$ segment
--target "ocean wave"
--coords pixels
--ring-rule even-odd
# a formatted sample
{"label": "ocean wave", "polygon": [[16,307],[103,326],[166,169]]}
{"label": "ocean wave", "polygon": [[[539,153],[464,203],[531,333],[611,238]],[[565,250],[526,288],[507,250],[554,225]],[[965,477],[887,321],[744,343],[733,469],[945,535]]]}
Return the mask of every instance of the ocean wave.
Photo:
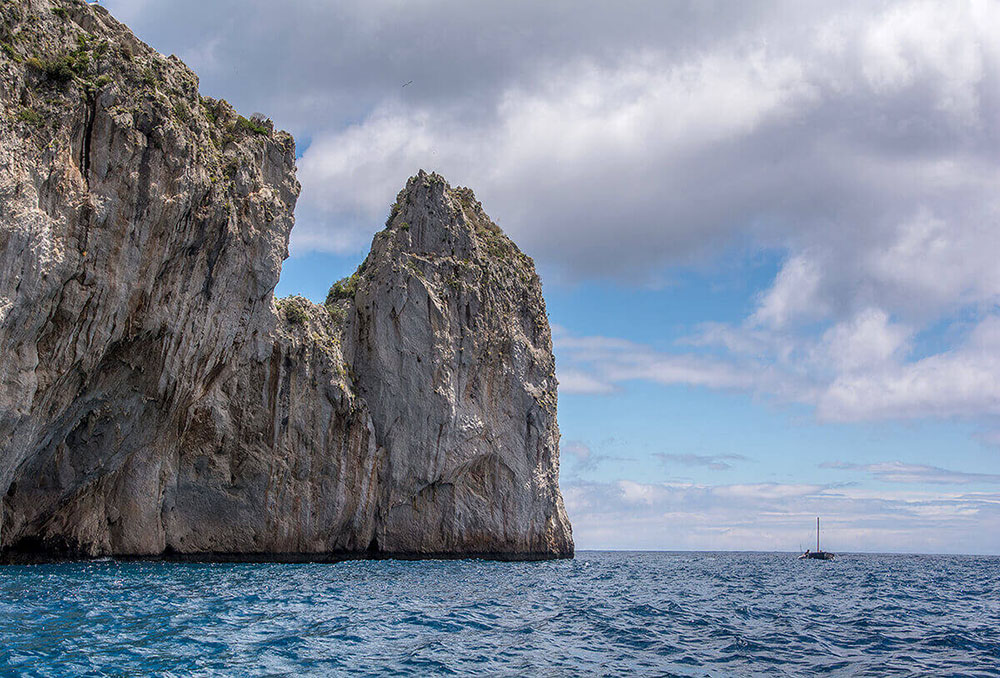
{"label": "ocean wave", "polygon": [[358,561],[335,564],[199,564],[107,561],[0,567],[0,675],[41,676],[143,675],[321,676],[338,675],[471,675],[798,676],[807,674],[905,676],[944,675],[1000,676],[1000,559],[987,557],[843,555],[833,562],[799,561],[789,554],[584,552],[572,561],[520,563],[473,561]]}

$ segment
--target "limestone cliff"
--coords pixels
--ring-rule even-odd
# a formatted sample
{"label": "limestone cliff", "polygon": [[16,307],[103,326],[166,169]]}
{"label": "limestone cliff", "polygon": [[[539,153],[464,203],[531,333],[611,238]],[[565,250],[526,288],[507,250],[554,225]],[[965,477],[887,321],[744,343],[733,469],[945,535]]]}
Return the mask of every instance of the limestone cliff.
{"label": "limestone cliff", "polygon": [[165,58],[141,42],[100,7],[70,0],[26,0],[0,3],[0,357],[0,553],[3,558],[69,556],[341,557],[351,555],[486,555],[530,558],[572,555],[572,540],[557,484],[556,384],[544,303],[532,263],[490,221],[468,189],[451,189],[439,176],[420,173],[407,184],[359,273],[334,287],[325,307],[295,297],[274,302],[273,292],[287,248],[296,194],[293,140],[263,119],[240,117],[228,104],[200,96],[196,76],[174,57]]}

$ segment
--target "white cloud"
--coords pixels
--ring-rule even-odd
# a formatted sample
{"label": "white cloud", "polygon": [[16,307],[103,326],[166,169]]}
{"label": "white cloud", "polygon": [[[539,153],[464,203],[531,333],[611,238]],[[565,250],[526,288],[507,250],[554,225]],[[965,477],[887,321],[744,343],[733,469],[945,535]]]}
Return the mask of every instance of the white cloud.
{"label": "white cloud", "polygon": [[[376,102],[360,122],[318,133],[302,162],[303,237],[343,228],[371,232],[404,176],[419,166],[429,166],[477,189],[492,214],[530,251],[572,275],[654,275],[656,267],[705,253],[740,232],[792,248],[836,245],[837,258],[821,261],[800,251],[791,258],[756,317],[779,326],[801,313],[823,313],[832,307],[820,292],[821,276],[846,258],[871,261],[869,274],[888,286],[922,283],[913,273],[940,263],[954,269],[955,247],[918,266],[907,266],[909,253],[923,257],[926,243],[899,243],[901,249],[884,251],[885,239],[906,226],[915,209],[960,234],[975,227],[975,216],[962,209],[970,196],[991,196],[997,172],[994,107],[997,55],[982,30],[994,9],[948,3],[906,3],[878,11],[860,7],[817,7],[790,30],[788,16],[764,12],[738,32],[727,25],[695,48],[674,50],[670,44],[646,38],[629,47],[595,41],[589,49],[537,61],[533,69],[511,69],[518,76],[498,79],[473,102],[461,98],[405,100],[395,95]],[[327,246],[337,250],[358,239],[331,238]]]}
{"label": "white cloud", "polygon": [[1000,218],[996,198],[991,198],[966,215],[962,223],[949,222],[925,209],[919,210],[912,218],[898,224],[879,247],[871,248],[860,262],[859,279],[872,281],[881,297],[911,315],[925,315],[929,311],[948,310],[961,305],[995,301],[1000,295],[1000,273],[991,252],[1000,247]]}
{"label": "white cloud", "polygon": [[[489,211],[527,251],[573,279],[610,275],[626,281],[657,279],[663,267],[710,255],[733,240],[787,248],[791,254],[786,270],[759,310],[758,319],[781,324],[804,312],[835,312],[842,306],[896,308],[878,298],[843,299],[872,287],[941,290],[939,305],[969,291],[969,280],[981,274],[994,291],[999,274],[976,244],[995,236],[995,219],[968,206],[994,204],[999,162],[1000,48],[990,29],[1000,22],[1000,6],[983,1],[741,3],[722,12],[705,12],[702,3],[585,3],[568,12],[558,3],[480,3],[428,0],[416,11],[401,12],[394,2],[149,1],[108,0],[105,4],[157,48],[182,55],[201,76],[205,94],[228,97],[244,109],[265,111],[309,145],[301,162],[302,195],[292,250],[363,251],[404,179],[419,167],[443,171],[453,182],[474,186]],[[886,250],[887,239],[916,214],[928,215],[952,240],[933,259],[920,258],[933,241]],[[857,284],[850,291],[836,285],[838,269]]]}
{"label": "white cloud", "polygon": [[916,484],[962,485],[967,484],[1000,484],[1000,475],[971,472],[956,471],[933,466],[892,461],[869,464],[862,464],[843,462],[826,462],[820,465],[823,468],[846,470],[858,470],[868,472],[880,480],[893,483]]}
{"label": "white cloud", "polygon": [[[303,185],[300,225],[293,237],[293,247],[324,247],[320,233],[345,229],[357,232],[358,238],[332,237],[324,248],[336,251],[365,240],[408,173],[419,167],[439,170],[456,182],[474,186],[493,215],[528,248],[542,238],[548,248],[565,248],[565,236],[574,233],[576,255],[597,261],[597,256],[617,267],[605,248],[621,249],[620,229],[642,229],[642,236],[659,242],[668,231],[687,227],[666,225],[657,183],[684,171],[687,156],[699,156],[707,146],[734,142],[768,121],[782,116],[813,95],[794,59],[770,55],[761,47],[749,52],[729,50],[675,63],[654,50],[624,53],[611,65],[602,65],[585,58],[541,68],[526,81],[510,82],[498,89],[488,111],[478,110],[471,125],[465,110],[406,106],[395,100],[382,103],[358,124],[317,135],[301,161],[299,177]],[[697,233],[681,234],[698,250]],[[578,266],[572,261],[555,262],[570,271]],[[654,162],[659,179],[647,171]],[[677,204],[687,212],[694,206]]]}
{"label": "white cloud", "polygon": [[615,385],[598,377],[587,374],[582,371],[569,368],[565,369],[558,368],[559,391],[566,394],[609,394],[618,390]]}
{"label": "white cloud", "polygon": [[815,262],[804,256],[794,256],[786,262],[778,274],[772,286],[762,298],[759,306],[750,319],[752,324],[784,327],[792,318],[801,319],[812,319],[823,316],[828,310],[817,296],[821,275]]}
{"label": "white cloud", "polygon": [[[947,350],[915,360],[908,359],[909,328],[891,322],[883,310],[869,309],[826,330],[820,337],[714,325],[689,343],[721,346],[727,350],[721,357],[685,352],[682,343],[675,352],[658,351],[644,345],[605,337],[574,337],[564,334],[556,337],[560,374],[570,373],[577,384],[591,380],[606,393],[632,380],[748,391],[784,402],[796,402],[814,406],[819,419],[831,421],[852,421],[933,417],[955,417],[990,420],[1000,414],[1000,317],[990,315],[979,322],[965,339]],[[571,392],[599,392],[595,387],[588,391],[580,389]]]}
{"label": "white cloud", "polygon": [[721,23],[702,34],[702,42],[678,48],[648,35],[632,44],[602,43],[597,28],[591,49],[540,53],[535,66],[521,64],[467,100],[461,94],[408,100],[396,93],[379,100],[356,122],[317,133],[300,166],[304,189],[295,243],[300,248],[361,249],[405,175],[422,164],[476,188],[488,209],[517,240],[551,268],[573,277],[613,276],[631,282],[655,277],[662,266],[707,256],[735,238],[788,251],[786,261],[743,324],[709,328],[692,343],[725,348],[727,352],[661,351],[607,337],[562,337],[559,375],[564,393],[609,394],[636,380],[748,391],[815,406],[820,419],[835,420],[996,415],[998,409],[996,341],[984,349],[954,333],[952,350],[912,359],[923,332],[970,308],[985,333],[991,307],[1000,302],[1000,231],[995,187],[1000,179],[1000,53],[984,27],[1000,21],[1000,8],[981,3],[915,2],[875,9],[865,5],[816,6],[792,17],[763,11],[740,27]]}
{"label": "white cloud", "polygon": [[644,484],[626,480],[622,480],[618,482],[618,487],[622,501],[631,505],[644,505],[651,506],[664,495],[663,488],[656,485]]}
{"label": "white cloud", "polygon": [[758,377],[726,361],[707,357],[673,354],[656,351],[644,345],[624,339],[598,336],[578,337],[563,333],[555,335],[554,342],[557,352],[566,359],[556,363],[561,391],[567,393],[608,393],[619,388],[622,383],[634,380],[645,380],[665,385],[685,384],[727,389],[749,389]]}
{"label": "white cloud", "polygon": [[742,549],[793,551],[813,545],[815,516],[823,516],[823,546],[836,552],[868,551],[1000,553],[1000,494],[975,492],[935,493],[919,492],[877,493],[857,488],[799,484],[710,485],[622,481],[563,484],[563,490],[578,549],[599,548],[723,550]]}
{"label": "white cloud", "polygon": [[362,253],[406,177],[420,167],[442,171],[454,183],[473,186],[493,217],[558,280],[613,278],[626,284],[656,280],[668,267],[711,258],[731,245],[785,251],[783,267],[744,321],[707,327],[684,346],[668,352],[609,338],[561,337],[559,373],[564,393],[611,394],[633,380],[742,390],[814,406],[822,419],[843,420],[953,416],[979,418],[990,431],[1000,409],[997,314],[1000,297],[1000,196],[1000,47],[992,28],[1000,23],[1000,4],[977,1],[735,3],[722,12],[705,12],[703,3],[584,3],[570,12],[553,2],[469,3],[429,0],[416,11],[400,12],[394,2],[108,1],[153,46],[183,55],[201,76],[204,94],[228,97],[244,109],[265,111],[300,137],[302,193],[292,247],[297,254],[313,249]]}
{"label": "white cloud", "polygon": [[[161,50],[180,54],[202,75],[205,94],[229,97],[243,108],[268,112],[308,144],[300,169],[303,190],[293,250],[363,251],[399,186],[419,167],[441,170],[455,182],[474,186],[493,216],[531,253],[571,277],[614,276],[627,281],[656,278],[663,266],[710,254],[736,237],[790,248],[793,267],[834,263],[801,258],[810,242],[831,234],[856,261],[878,251],[879,234],[894,230],[922,206],[955,233],[973,225],[976,218],[961,209],[992,195],[997,176],[997,46],[988,29],[1000,20],[995,4],[976,2],[746,4],[708,13],[698,3],[582,5],[570,14],[549,3],[461,3],[439,0],[422,3],[419,12],[399,12],[393,2],[270,3],[259,0],[161,3],[108,0],[107,5]],[[783,319],[778,288],[760,316]],[[789,298],[789,312],[806,301]],[[475,29],[486,23],[496,28],[487,34]]]}
{"label": "white cloud", "polygon": [[912,87],[924,77],[935,83],[938,106],[962,119],[974,120],[979,106],[977,87],[984,76],[984,51],[981,45],[956,38],[962,35],[978,34],[977,20],[990,20],[990,11],[985,2],[951,6],[959,11],[948,11],[948,5],[924,1],[891,8],[882,16],[883,20],[870,25],[862,37],[863,73],[872,89],[880,93],[893,93]]}
{"label": "white cloud", "polygon": [[880,309],[865,309],[852,318],[841,322],[828,329],[817,347],[814,361],[829,361],[842,372],[853,372],[879,367],[900,356],[904,351],[911,332],[908,328],[891,323],[887,313]]}
{"label": "white cloud", "polygon": [[888,363],[869,373],[853,373],[840,375],[830,384],[817,403],[820,417],[837,420],[928,417],[965,417],[1000,414],[1000,318],[990,317],[978,324],[968,340],[951,350],[908,363]]}
{"label": "white cloud", "polygon": [[687,466],[702,466],[714,470],[725,470],[731,468],[730,462],[739,461],[746,461],[748,458],[743,455],[737,454],[711,455],[701,455],[690,453],[654,453],[653,456],[668,466],[676,464]]}

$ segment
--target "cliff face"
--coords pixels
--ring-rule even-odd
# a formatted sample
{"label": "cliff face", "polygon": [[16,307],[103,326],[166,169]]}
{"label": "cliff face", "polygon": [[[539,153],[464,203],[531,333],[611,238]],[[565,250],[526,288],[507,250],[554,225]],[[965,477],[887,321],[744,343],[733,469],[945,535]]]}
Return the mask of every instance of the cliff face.
{"label": "cliff face", "polygon": [[550,333],[540,283],[531,261],[490,221],[469,189],[451,189],[439,175],[419,173],[398,196],[386,229],[375,237],[372,251],[359,273],[356,295],[348,309],[345,349],[355,376],[358,392],[370,409],[378,447],[386,451],[380,474],[378,544],[400,551],[471,549],[480,552],[566,553],[573,548],[558,486],[556,383]]}
{"label": "cliff face", "polygon": [[304,554],[486,554],[517,557],[558,557],[572,554],[572,540],[557,484],[556,385],[544,304],[532,264],[487,218],[471,194],[423,172],[411,179],[358,275],[336,287],[326,307],[297,298],[273,301],[297,197],[293,140],[265,120],[241,118],[227,104],[199,96],[197,78],[176,57],[163,58],[100,8],[67,0],[0,3],[0,105],[0,496],[0,552],[9,559],[23,555]]}

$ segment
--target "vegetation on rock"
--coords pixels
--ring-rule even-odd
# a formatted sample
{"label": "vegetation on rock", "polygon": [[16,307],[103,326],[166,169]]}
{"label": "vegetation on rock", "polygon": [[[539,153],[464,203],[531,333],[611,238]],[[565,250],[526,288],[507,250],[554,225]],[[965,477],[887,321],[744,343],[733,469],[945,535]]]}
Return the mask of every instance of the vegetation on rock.
{"label": "vegetation on rock", "polygon": [[241,115],[237,116],[236,127],[240,130],[262,135],[267,135],[271,132],[271,128],[267,126],[264,122],[253,119],[249,119]]}
{"label": "vegetation on rock", "polygon": [[279,307],[287,321],[293,325],[303,325],[309,318],[309,314],[302,306],[300,297],[292,297],[281,300]]}
{"label": "vegetation on rock", "polygon": [[41,126],[44,122],[41,115],[32,109],[24,108],[18,112],[18,119],[33,126]]}
{"label": "vegetation on rock", "polygon": [[358,285],[360,279],[361,269],[355,272],[355,273],[336,282],[331,287],[325,301],[325,305],[330,306],[342,300],[349,299],[353,299],[357,291]]}

